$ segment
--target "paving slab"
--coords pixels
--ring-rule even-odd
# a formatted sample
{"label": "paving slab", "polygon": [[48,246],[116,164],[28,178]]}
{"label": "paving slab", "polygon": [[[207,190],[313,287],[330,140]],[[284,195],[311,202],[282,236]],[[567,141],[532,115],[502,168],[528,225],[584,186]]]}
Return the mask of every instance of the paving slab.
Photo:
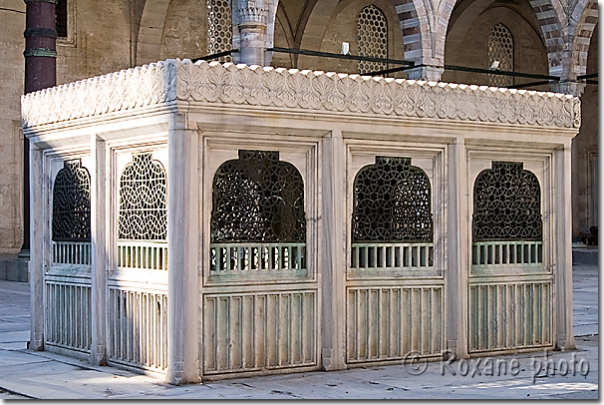
{"label": "paving slab", "polygon": [[11,368],[18,365],[28,364],[35,363],[51,362],[51,360],[42,358],[37,356],[32,353],[28,353],[17,351],[4,350],[0,350],[0,368],[11,367]]}
{"label": "paving slab", "polygon": [[[29,330],[9,331],[6,332],[0,329],[0,343],[19,342],[25,342],[29,341]],[[9,326],[6,323],[5,326]]]}
{"label": "paving slab", "polygon": [[10,401],[17,399],[29,399],[29,398],[24,396],[11,393],[0,389],[0,400],[4,401],[5,400],[12,400]]}
{"label": "paving slab", "polygon": [[[235,378],[181,386],[171,386],[156,376],[140,374],[114,367],[92,366],[88,362],[48,352],[35,352],[24,348],[29,338],[29,287],[27,283],[0,281],[0,399],[34,398],[51,399],[206,399],[214,400],[223,399],[445,399],[598,399],[598,361],[598,267],[578,266],[573,270],[573,321],[578,350],[565,352],[531,353],[492,357],[493,361],[507,362],[518,361],[519,373],[488,376],[484,369],[486,358],[481,359],[480,374],[472,376],[470,371],[480,359],[467,359],[468,371],[466,375],[460,372],[461,361],[452,363],[430,362],[423,373],[414,376],[405,365],[367,366],[332,372],[312,372],[244,378]],[[565,366],[582,360],[590,364],[587,375],[565,372]],[[551,364],[551,370],[537,372],[532,367],[538,364]]]}

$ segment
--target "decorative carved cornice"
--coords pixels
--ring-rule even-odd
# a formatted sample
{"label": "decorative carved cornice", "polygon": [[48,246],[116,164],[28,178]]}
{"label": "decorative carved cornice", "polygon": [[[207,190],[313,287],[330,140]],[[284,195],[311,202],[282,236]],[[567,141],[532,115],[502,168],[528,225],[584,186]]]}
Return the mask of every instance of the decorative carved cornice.
{"label": "decorative carved cornice", "polygon": [[200,62],[194,64],[188,60],[168,60],[29,94],[22,97],[22,112],[24,128],[72,120],[167,103],[176,100],[205,104],[249,105],[290,110],[309,110],[316,114],[336,114],[341,113],[398,117],[423,118],[547,127],[578,128],[580,124],[580,103],[578,98],[566,95],[522,90],[510,90],[476,86],[395,79],[374,78],[365,76],[307,71],[290,70],[279,68]]}
{"label": "decorative carved cornice", "polygon": [[131,110],[142,107],[162,104],[176,99],[176,61],[169,60],[130,69],[38,91],[22,96],[22,120],[24,129],[31,127],[102,115],[122,111]]}

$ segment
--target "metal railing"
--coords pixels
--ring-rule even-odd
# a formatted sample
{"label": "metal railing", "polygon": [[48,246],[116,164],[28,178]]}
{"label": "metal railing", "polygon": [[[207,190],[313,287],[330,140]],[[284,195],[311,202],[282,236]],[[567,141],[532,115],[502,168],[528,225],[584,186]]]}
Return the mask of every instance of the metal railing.
{"label": "metal railing", "polygon": [[156,270],[168,270],[168,246],[167,242],[158,242],[146,241],[142,242],[130,241],[118,241],[118,267],[127,268],[132,268]]}
{"label": "metal railing", "polygon": [[433,267],[433,262],[434,250],[433,243],[353,243],[351,251],[351,269],[412,269]]}
{"label": "metal railing", "polygon": [[543,261],[543,243],[540,241],[496,241],[492,242],[478,242],[473,244],[472,253],[472,265],[507,265],[530,264],[541,264]]}
{"label": "metal railing", "polygon": [[306,269],[306,243],[215,243],[211,245],[210,272],[215,273],[227,272],[228,273],[250,271],[277,271],[300,270]]}
{"label": "metal railing", "polygon": [[91,265],[91,242],[80,242],[52,241],[52,263],[64,264]]}

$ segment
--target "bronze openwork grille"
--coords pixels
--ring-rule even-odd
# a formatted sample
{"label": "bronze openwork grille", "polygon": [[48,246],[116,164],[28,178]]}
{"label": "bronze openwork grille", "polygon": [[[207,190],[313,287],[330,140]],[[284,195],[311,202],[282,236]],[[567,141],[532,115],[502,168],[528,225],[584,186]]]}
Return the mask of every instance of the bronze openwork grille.
{"label": "bronze openwork grille", "polygon": [[393,242],[432,242],[433,236],[433,222],[431,210],[431,195],[429,179],[424,171],[418,167],[412,166],[410,158],[390,157],[376,157],[376,163],[365,167],[358,172],[354,184],[354,201],[352,239],[352,243]]}
{"label": "bronze openwork grille", "polygon": [[215,175],[213,183],[213,200],[211,220],[211,243],[238,242],[295,242],[304,243],[306,239],[306,221],[304,209],[304,185],[301,175],[292,164],[280,161],[278,152],[253,151],[239,150],[239,160],[230,160],[221,165]]}
{"label": "bronze openwork grille", "polygon": [[513,240],[542,241],[542,222],[540,206],[540,186],[538,180],[534,174],[527,170],[523,170],[523,164],[514,162],[499,162],[493,161],[491,169],[484,170],[478,176],[475,182],[474,189],[473,241]]}
{"label": "bronze openwork grille", "polygon": [[90,241],[91,230],[90,219],[91,206],[90,205],[90,175],[87,169],[81,166],[81,159],[64,162],[64,166],[58,173],[55,180],[53,192],[52,241]]}
{"label": "bronze openwork grille", "polygon": [[131,162],[124,169],[120,179],[119,198],[119,238],[135,240],[165,240],[167,236],[166,185],[166,175],[162,164],[158,161],[151,158],[151,153],[134,154]]}

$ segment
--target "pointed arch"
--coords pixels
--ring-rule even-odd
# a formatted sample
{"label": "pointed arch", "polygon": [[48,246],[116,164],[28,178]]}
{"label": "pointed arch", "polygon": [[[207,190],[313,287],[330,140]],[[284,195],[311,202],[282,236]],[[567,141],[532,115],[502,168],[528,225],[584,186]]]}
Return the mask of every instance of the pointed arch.
{"label": "pointed arch", "polygon": [[[275,33],[280,32],[279,40],[275,42],[275,35],[271,47],[284,45],[288,48],[294,48],[295,46],[294,30],[292,24],[284,10],[282,2],[279,2],[277,8],[274,29]],[[270,62],[273,66],[294,67],[294,55],[292,54],[276,53],[272,55]]]}
{"label": "pointed arch", "polygon": [[[562,76],[563,70],[565,36],[568,35],[568,25],[563,23],[567,20],[566,14],[560,0],[529,0],[529,3],[534,13],[540,32],[541,37],[545,45],[548,57],[549,73],[554,76]],[[435,56],[444,60],[444,44],[453,10],[456,4],[456,0],[443,0],[440,4],[435,17],[434,42]],[[477,16],[490,5],[493,1],[480,1],[479,7],[474,7],[471,15]]]}
{"label": "pointed arch", "polygon": [[139,65],[156,61],[160,59],[163,31],[170,0],[147,0],[145,4],[141,19],[140,26],[137,37],[135,65]]}
{"label": "pointed arch", "polygon": [[327,29],[329,20],[338,4],[340,0],[310,0],[307,4],[301,18],[295,37],[296,43],[300,48],[307,49],[319,49],[321,45],[325,32]]}
{"label": "pointed arch", "polygon": [[564,23],[568,20],[563,6],[559,0],[529,0],[529,3],[535,13],[547,51],[548,57],[549,71],[550,75],[563,77],[564,73],[564,60],[565,38],[568,34],[568,26]]}
{"label": "pointed arch", "polygon": [[423,1],[424,0],[391,0],[394,6],[398,15],[404,47],[404,59],[421,64],[440,66],[444,64],[444,38],[442,42],[442,58],[436,58],[434,38],[432,34],[433,30],[433,19]]}
{"label": "pointed arch", "polygon": [[572,41],[571,54],[569,70],[569,79],[574,79],[578,76],[587,74],[587,66],[588,54],[592,37],[598,22],[598,3],[594,0],[580,0],[576,5],[571,16],[571,21],[570,30]]}

